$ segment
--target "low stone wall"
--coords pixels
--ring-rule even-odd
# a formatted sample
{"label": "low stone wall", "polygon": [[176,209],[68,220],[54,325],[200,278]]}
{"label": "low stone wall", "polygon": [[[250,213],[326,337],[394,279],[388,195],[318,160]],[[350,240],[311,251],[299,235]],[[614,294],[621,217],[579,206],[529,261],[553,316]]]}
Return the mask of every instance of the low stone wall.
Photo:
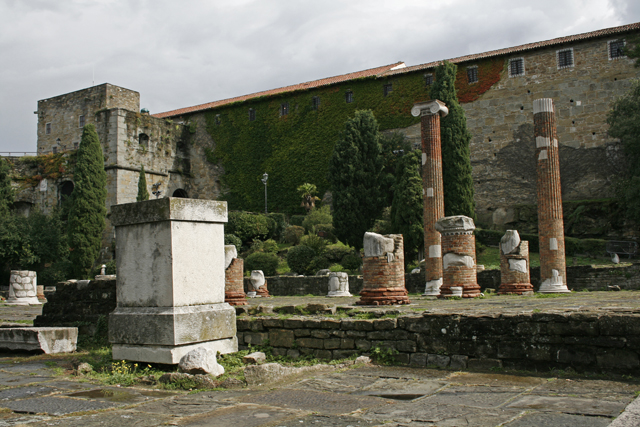
{"label": "low stone wall", "polygon": [[101,317],[107,318],[109,313],[116,309],[116,279],[109,280],[99,280],[57,283],[55,292],[47,296],[48,302],[44,304],[42,314],[34,319],[34,326],[41,327],[66,326],[79,326],[81,335],[89,331],[83,330],[82,325],[96,325]]}
{"label": "low stone wall", "polygon": [[398,363],[421,367],[433,365],[457,369],[498,367],[529,369],[572,368],[579,371],[600,372],[636,372],[640,365],[640,314],[607,315],[578,313],[564,314],[535,313],[512,315],[475,316],[426,313],[422,315],[403,315],[396,318],[364,319],[319,317],[315,318],[303,317],[284,318],[262,317],[239,317],[237,323],[239,348],[269,343],[275,354],[296,357],[308,355],[324,359],[344,358],[378,348],[383,352],[391,349],[396,353],[395,358]]}

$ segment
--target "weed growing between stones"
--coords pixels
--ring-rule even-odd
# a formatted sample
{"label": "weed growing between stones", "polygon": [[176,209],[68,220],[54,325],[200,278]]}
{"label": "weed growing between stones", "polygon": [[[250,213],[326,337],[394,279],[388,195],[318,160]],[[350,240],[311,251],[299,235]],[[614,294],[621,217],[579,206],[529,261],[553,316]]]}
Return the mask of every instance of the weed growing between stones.
{"label": "weed growing between stones", "polygon": [[395,357],[399,352],[395,349],[388,347],[382,347],[378,344],[370,350],[370,356],[377,364],[384,365],[392,365],[396,363]]}

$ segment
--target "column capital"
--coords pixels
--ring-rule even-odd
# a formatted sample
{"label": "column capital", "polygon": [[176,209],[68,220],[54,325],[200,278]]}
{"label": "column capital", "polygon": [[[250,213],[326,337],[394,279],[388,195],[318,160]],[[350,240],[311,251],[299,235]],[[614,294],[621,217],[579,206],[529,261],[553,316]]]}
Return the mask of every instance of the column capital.
{"label": "column capital", "polygon": [[411,112],[412,116],[416,117],[424,115],[433,115],[439,113],[441,117],[445,117],[448,113],[448,109],[445,103],[439,100],[435,99],[420,103],[417,103],[412,107]]}

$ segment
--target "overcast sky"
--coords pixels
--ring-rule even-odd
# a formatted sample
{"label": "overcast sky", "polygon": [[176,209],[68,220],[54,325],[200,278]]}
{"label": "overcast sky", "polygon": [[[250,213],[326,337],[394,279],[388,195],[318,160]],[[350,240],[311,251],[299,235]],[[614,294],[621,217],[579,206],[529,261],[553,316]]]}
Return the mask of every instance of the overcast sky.
{"label": "overcast sky", "polygon": [[37,101],[106,82],[141,92],[141,106],[155,113],[403,61],[409,66],[454,57],[632,23],[640,21],[640,2],[636,0],[542,0],[533,1],[471,0],[172,0],[0,0],[0,151],[36,151]]}

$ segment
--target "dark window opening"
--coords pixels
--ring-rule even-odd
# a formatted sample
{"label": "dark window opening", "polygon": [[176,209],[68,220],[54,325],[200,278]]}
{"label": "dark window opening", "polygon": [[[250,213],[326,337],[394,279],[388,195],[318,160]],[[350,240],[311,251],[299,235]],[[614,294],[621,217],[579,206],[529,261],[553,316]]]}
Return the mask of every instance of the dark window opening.
{"label": "dark window opening", "polygon": [[522,58],[518,58],[514,59],[511,59],[509,63],[509,72],[510,76],[521,76],[525,74],[524,69],[524,59]]}
{"label": "dark window opening", "polygon": [[571,49],[565,49],[567,50],[558,51],[557,56],[558,68],[572,67],[574,63],[573,58],[573,50]]}
{"label": "dark window opening", "polygon": [[282,103],[280,107],[280,116],[284,116],[288,114],[289,110],[289,104],[287,103]]}
{"label": "dark window opening", "polygon": [[314,110],[318,110],[320,105],[320,97],[318,96],[314,96],[312,99],[312,109]]}
{"label": "dark window opening", "polygon": [[614,59],[618,58],[623,57],[625,56],[624,51],[624,47],[625,43],[624,40],[616,40],[609,42],[609,55],[610,59]]}
{"label": "dark window opening", "polygon": [[139,136],[139,144],[145,147],[148,147],[149,140],[149,136],[148,135],[144,133],[140,133]]}
{"label": "dark window opening", "polygon": [[46,123],[45,128],[45,134],[47,134],[47,135],[51,134],[51,123]]}
{"label": "dark window opening", "polygon": [[474,83],[478,82],[478,68],[476,67],[468,67],[467,70],[468,83]]}
{"label": "dark window opening", "polygon": [[58,189],[59,197],[58,195],[59,201],[59,205],[60,205],[69,197],[70,197],[74,189],[74,183],[70,181],[64,181],[59,185]]}
{"label": "dark window opening", "polygon": [[387,84],[384,84],[383,87],[383,93],[385,97],[389,95],[392,91],[393,90],[392,85],[391,83]]}
{"label": "dark window opening", "polygon": [[256,117],[256,114],[255,109],[251,108],[249,110],[249,121],[255,121]]}
{"label": "dark window opening", "polygon": [[85,117],[84,115],[80,115],[79,118],[79,127],[82,128],[85,126]]}
{"label": "dark window opening", "polygon": [[354,99],[352,91],[348,91],[345,93],[345,97],[346,103],[352,103]]}
{"label": "dark window opening", "polygon": [[57,154],[58,150],[58,147],[54,146],[52,149],[53,153],[56,154]]}
{"label": "dark window opening", "polygon": [[173,192],[172,197],[183,198],[188,198],[188,196],[187,192],[183,189],[177,189]]}
{"label": "dark window opening", "polygon": [[432,85],[434,80],[433,79],[433,74],[426,74],[425,77],[425,85],[428,86]]}

